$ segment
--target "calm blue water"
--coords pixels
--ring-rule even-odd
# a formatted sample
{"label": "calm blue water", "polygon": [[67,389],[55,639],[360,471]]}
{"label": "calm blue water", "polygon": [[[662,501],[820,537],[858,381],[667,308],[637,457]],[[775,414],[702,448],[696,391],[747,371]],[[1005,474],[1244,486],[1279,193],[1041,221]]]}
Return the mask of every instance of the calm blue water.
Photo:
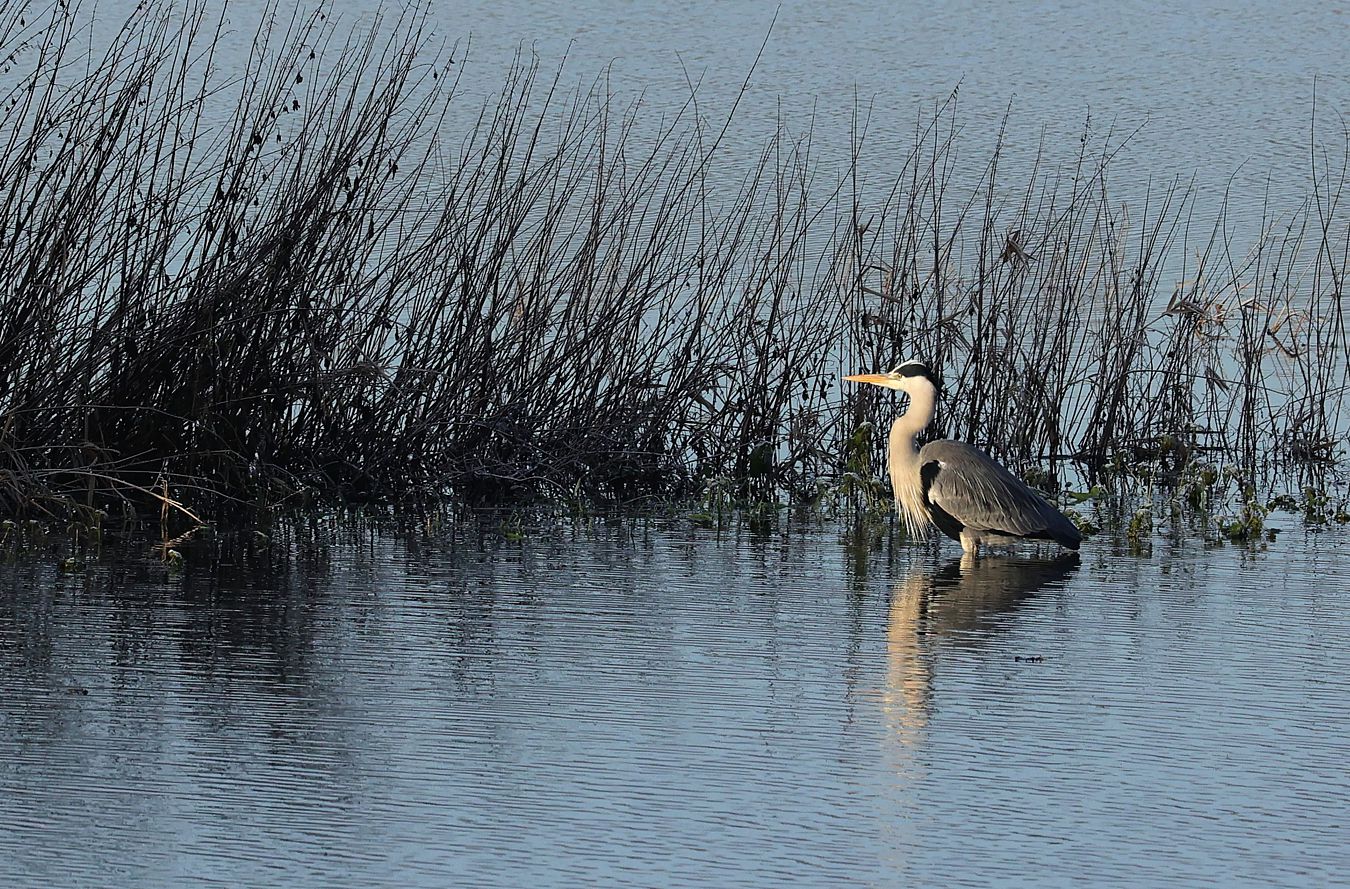
{"label": "calm blue water", "polygon": [[[798,133],[815,117],[816,170],[824,179],[843,167],[854,106],[872,109],[862,175],[887,179],[913,144],[916,120],[959,88],[960,187],[983,171],[1005,113],[1008,117],[1003,177],[1016,194],[1042,142],[1048,166],[1071,164],[1086,124],[1094,139],[1131,137],[1115,161],[1111,189],[1138,211],[1146,185],[1196,177],[1206,238],[1218,200],[1231,185],[1233,210],[1227,224],[1251,236],[1267,199],[1274,214],[1294,211],[1309,191],[1315,97],[1318,140],[1338,158],[1345,146],[1340,116],[1350,104],[1350,74],[1344,62],[1350,10],[1336,3],[1183,2],[1021,3],[944,2],[906,9],[864,0],[840,2],[637,4],[592,0],[543,8],[523,0],[465,3],[432,15],[438,36],[468,42],[465,97],[487,96],[499,87],[501,69],[522,44],[548,66],[567,58],[568,83],[588,82],[610,65],[609,86],[621,100],[640,96],[649,114],[670,113],[688,98],[690,81],[698,81],[702,111],[716,117],[727,110],[764,44],[731,134],[728,158],[755,156],[781,116]],[[345,18],[369,22],[378,3],[362,0],[344,7]]]}
{"label": "calm blue water", "polygon": [[[867,122],[860,177],[888,184],[913,146],[917,122],[957,92],[953,189],[975,188],[1007,118],[1001,178],[1017,199],[1039,153],[1042,168],[1070,174],[1085,129],[1095,152],[1105,142],[1122,147],[1112,164],[1111,193],[1139,214],[1146,192],[1178,178],[1196,185],[1195,247],[1202,248],[1226,194],[1231,208],[1226,223],[1239,259],[1260,231],[1260,217],[1285,218],[1309,196],[1314,145],[1339,158],[1346,144],[1340,117],[1350,105],[1350,73],[1343,62],[1350,10],[1338,4],[1233,2],[991,3],[958,0],[904,10],[868,0],[657,4],[593,0],[545,6],[523,0],[472,1],[448,5],[431,4],[425,34],[446,51],[425,56],[461,79],[441,138],[452,145],[472,127],[485,101],[495,97],[514,58],[537,59],[549,76],[561,66],[560,102],[600,81],[618,109],[636,105],[638,125],[653,128],[680,110],[697,84],[698,109],[715,131],[747,85],[714,172],[735,182],[780,123],[799,136],[810,130],[817,184],[830,188],[846,170],[855,108]],[[244,70],[260,17],[274,6],[283,26],[304,3],[233,0],[224,10],[218,68],[224,75]],[[351,0],[330,11],[327,21],[339,35],[398,17],[386,2]],[[107,4],[91,13],[90,43],[100,46],[120,27],[126,10]],[[221,93],[222,110],[233,106],[233,88]]]}
{"label": "calm blue water", "polygon": [[1329,885],[1346,880],[1350,739],[1350,564],[1345,533],[1290,531],[1264,549],[1159,542],[1144,556],[1098,536],[1078,561],[995,557],[963,565],[951,546],[851,548],[834,525],[760,537],[637,520],[536,527],[515,543],[467,531],[412,538],[329,529],[286,536],[254,552],[189,548],[186,570],[172,577],[141,547],[69,576],[44,560],[0,568],[0,886],[120,886],[1027,885]]}

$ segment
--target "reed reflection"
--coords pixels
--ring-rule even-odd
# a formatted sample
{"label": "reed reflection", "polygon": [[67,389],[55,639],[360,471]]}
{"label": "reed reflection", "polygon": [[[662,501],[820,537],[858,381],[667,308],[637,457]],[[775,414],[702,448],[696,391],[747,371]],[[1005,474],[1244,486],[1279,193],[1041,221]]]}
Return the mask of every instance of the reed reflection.
{"label": "reed reflection", "polygon": [[889,722],[904,748],[913,748],[921,740],[933,710],[934,679],[942,647],[982,645],[1008,623],[1003,617],[1046,588],[1062,585],[1080,564],[1077,552],[1050,559],[998,556],[973,557],[968,554],[935,570],[916,569],[893,587],[889,611],[887,681],[882,702]]}

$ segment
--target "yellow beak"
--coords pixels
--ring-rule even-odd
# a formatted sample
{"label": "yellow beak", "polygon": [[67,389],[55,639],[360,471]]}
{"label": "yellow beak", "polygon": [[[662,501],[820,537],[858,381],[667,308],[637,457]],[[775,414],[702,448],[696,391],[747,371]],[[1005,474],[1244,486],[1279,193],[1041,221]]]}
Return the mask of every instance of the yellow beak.
{"label": "yellow beak", "polygon": [[843,377],[847,381],[873,384],[880,386],[886,386],[890,382],[890,378],[881,374],[858,374]]}

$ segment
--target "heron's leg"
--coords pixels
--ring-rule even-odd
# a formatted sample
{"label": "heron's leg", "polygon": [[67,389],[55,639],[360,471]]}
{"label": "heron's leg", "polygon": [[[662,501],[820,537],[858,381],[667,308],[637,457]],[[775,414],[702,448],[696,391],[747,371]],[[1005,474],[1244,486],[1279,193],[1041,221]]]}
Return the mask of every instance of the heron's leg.
{"label": "heron's leg", "polygon": [[962,545],[964,554],[977,555],[979,544],[978,538],[967,530],[962,530],[960,534],[960,541]]}

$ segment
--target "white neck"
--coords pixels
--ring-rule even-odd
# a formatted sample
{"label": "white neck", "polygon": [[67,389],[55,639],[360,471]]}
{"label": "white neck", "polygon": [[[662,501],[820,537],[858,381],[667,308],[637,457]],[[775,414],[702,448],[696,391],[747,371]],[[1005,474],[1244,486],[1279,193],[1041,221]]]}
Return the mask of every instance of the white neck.
{"label": "white neck", "polygon": [[936,406],[936,389],[927,380],[917,380],[906,388],[910,398],[908,410],[893,422],[888,439],[888,468],[898,508],[911,535],[917,536],[925,532],[931,520],[923,496],[918,455],[915,439],[932,422]]}
{"label": "white neck", "polygon": [[936,404],[936,388],[926,380],[920,379],[912,383],[907,390],[909,397],[909,408],[893,422],[891,433],[891,444],[894,449],[898,437],[907,449],[917,455],[914,440],[931,422],[935,414]]}

